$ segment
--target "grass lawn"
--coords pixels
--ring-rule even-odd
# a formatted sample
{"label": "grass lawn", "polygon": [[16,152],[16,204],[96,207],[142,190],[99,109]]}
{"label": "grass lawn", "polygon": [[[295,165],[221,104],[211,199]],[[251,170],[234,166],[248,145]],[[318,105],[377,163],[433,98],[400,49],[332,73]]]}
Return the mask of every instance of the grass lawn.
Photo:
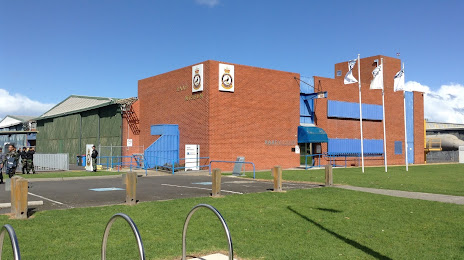
{"label": "grass lawn", "polygon": [[18,174],[15,176],[20,176],[24,178],[30,179],[35,178],[62,178],[73,177],[94,176],[99,176],[116,175],[120,175],[124,172],[100,171],[95,172],[81,171],[61,171],[59,172],[37,172],[37,174]]}
{"label": "grass lawn", "polygon": [[[114,206],[38,212],[28,221],[9,220],[6,216],[0,216],[0,224],[9,223],[16,229],[23,259],[99,259],[101,241],[106,223],[113,214],[123,212],[132,217],[140,230],[148,259],[178,259],[181,254],[181,239],[184,220],[190,209],[198,203],[208,203],[216,207],[226,219],[232,235],[236,255],[244,259],[459,259],[464,255],[464,224],[464,206],[434,202],[391,197],[333,188],[320,188],[308,190],[295,190],[284,193],[262,193],[242,195],[231,195],[221,199],[199,198],[143,203],[136,206]],[[226,240],[219,222],[213,214],[205,209],[201,209],[192,217],[187,238],[187,254],[197,253],[226,252],[227,248]],[[108,259],[137,259],[135,240],[128,226],[120,219],[113,226],[108,243]],[[11,247],[5,243],[4,254],[11,255]]]}
{"label": "grass lawn", "polygon": [[[366,167],[363,174],[360,168],[333,168],[333,175],[334,183],[364,187],[410,191],[442,194],[464,196],[464,164],[448,164],[446,165],[426,165],[410,166],[407,173],[404,166],[394,166],[388,167],[388,173],[385,173],[384,167]],[[283,171],[283,180],[318,182],[325,183],[325,172],[323,168],[319,170],[289,170]],[[256,178],[261,179],[272,179],[270,172],[256,172]],[[252,177],[252,173],[247,172],[247,177]]]}

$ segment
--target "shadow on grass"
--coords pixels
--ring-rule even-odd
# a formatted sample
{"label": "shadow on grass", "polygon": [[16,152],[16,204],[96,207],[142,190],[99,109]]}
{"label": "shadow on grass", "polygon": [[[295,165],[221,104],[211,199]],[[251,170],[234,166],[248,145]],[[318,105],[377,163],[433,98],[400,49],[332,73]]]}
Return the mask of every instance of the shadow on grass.
{"label": "shadow on grass", "polygon": [[317,208],[315,209],[328,212],[335,213],[340,213],[343,212],[335,209],[323,208],[322,208]]}
{"label": "shadow on grass", "polygon": [[28,218],[35,214],[37,212],[37,208],[28,208],[27,212],[27,216]]}
{"label": "shadow on grass", "polygon": [[365,246],[360,244],[357,242],[339,234],[327,228],[305,216],[288,206],[287,208],[291,211],[305,220],[313,224],[322,230],[350,245],[368,254],[377,259],[381,259],[386,260],[390,259],[391,260],[392,259],[379,253]]}

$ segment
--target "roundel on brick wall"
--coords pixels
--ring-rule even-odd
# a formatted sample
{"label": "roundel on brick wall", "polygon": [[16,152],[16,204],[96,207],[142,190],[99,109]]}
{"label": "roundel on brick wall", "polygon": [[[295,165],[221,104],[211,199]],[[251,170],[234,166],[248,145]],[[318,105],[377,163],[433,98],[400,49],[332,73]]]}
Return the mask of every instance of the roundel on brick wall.
{"label": "roundel on brick wall", "polygon": [[234,72],[234,65],[224,64],[219,63],[219,90],[221,91],[230,92],[234,92],[235,83]]}
{"label": "roundel on brick wall", "polygon": [[192,93],[203,91],[203,64],[197,64],[199,65],[192,66]]}

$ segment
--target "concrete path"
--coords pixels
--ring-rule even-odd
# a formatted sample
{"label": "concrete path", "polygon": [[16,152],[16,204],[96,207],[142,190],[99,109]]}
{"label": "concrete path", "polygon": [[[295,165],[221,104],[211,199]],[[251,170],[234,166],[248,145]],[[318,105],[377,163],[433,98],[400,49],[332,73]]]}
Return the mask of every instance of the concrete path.
{"label": "concrete path", "polygon": [[401,191],[397,190],[379,189],[372,188],[358,187],[346,185],[335,185],[334,187],[350,190],[366,192],[370,193],[379,194],[397,197],[416,199],[432,201],[436,201],[440,202],[464,205],[464,196],[457,196],[437,194],[417,192]]}

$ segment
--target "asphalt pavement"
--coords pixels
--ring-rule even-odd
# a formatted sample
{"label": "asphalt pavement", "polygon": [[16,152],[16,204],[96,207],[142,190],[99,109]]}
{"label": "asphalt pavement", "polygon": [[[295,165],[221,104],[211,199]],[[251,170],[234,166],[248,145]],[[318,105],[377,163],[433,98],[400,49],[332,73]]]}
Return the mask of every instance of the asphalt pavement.
{"label": "asphalt pavement", "polygon": [[[76,208],[111,205],[122,204],[125,202],[125,185],[123,184],[121,176],[104,176],[102,177],[86,177],[74,179],[29,179],[29,188],[28,201],[35,201],[41,200],[45,203],[41,206],[35,206],[33,211]],[[193,176],[185,175],[151,176],[144,176],[140,175],[137,179],[137,200],[141,202],[167,200],[182,198],[203,197],[211,196],[211,176]],[[266,181],[260,181],[229,176],[223,176],[221,186],[222,195],[241,194],[264,192],[272,191],[274,183]],[[316,188],[321,186],[312,184],[283,182],[283,190]],[[10,191],[6,191],[3,184],[0,187],[0,203],[5,203],[10,202]],[[0,209],[0,214],[10,213],[10,208]]]}

